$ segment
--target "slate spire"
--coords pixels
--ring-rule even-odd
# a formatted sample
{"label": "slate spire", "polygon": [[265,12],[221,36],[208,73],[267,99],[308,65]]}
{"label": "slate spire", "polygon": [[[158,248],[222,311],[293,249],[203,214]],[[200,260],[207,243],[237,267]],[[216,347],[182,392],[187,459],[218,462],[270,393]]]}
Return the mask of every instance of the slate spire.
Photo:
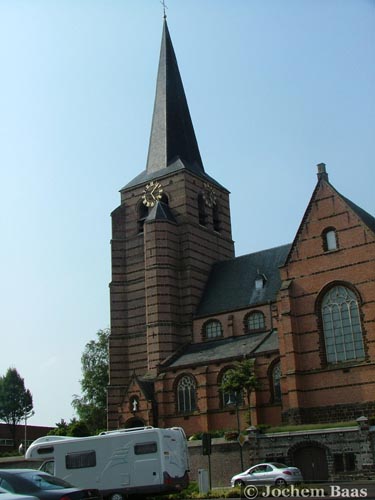
{"label": "slate spire", "polygon": [[163,30],[157,80],[156,91],[146,172],[152,174],[173,164],[180,158],[186,169],[204,172],[203,166],[189,111],[185,94],[166,20],[164,17]]}

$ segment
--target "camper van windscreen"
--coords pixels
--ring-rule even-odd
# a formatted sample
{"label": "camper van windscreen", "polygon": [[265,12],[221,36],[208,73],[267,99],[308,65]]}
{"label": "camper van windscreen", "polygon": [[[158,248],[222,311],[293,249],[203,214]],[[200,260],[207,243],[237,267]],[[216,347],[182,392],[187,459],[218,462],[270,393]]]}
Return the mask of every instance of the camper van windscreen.
{"label": "camper van windscreen", "polygon": [[66,455],[65,459],[66,465],[66,469],[76,469],[81,468],[96,467],[96,453],[93,449],[93,451],[88,451],[71,453]]}
{"label": "camper van windscreen", "polygon": [[145,442],[147,443],[143,443],[135,444],[134,449],[134,453],[135,455],[139,455],[155,453],[157,452],[157,443],[155,442]]}

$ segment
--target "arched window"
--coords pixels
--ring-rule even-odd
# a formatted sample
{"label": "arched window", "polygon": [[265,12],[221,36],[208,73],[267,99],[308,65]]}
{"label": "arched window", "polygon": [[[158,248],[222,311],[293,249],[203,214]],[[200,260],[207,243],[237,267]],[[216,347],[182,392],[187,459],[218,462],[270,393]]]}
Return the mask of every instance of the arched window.
{"label": "arched window", "polygon": [[169,200],[166,194],[164,193],[162,193],[160,198],[159,201],[167,205],[169,205]]}
{"label": "arched window", "polygon": [[147,207],[142,203],[140,203],[138,209],[138,231],[139,233],[143,233],[145,220],[147,218],[149,211],[148,207]]}
{"label": "arched window", "polygon": [[222,325],[220,321],[216,320],[208,320],[203,326],[203,337],[206,339],[211,339],[215,338],[222,337],[223,333]]}
{"label": "arched window", "polygon": [[[223,408],[228,407],[232,407],[239,406],[243,404],[243,394],[236,391],[228,390],[222,390],[220,391],[221,399],[221,405]],[[228,372],[232,369],[228,368],[224,373],[221,378],[221,384],[218,385],[220,385],[225,381],[227,376],[228,376]]]}
{"label": "arched window", "polygon": [[321,303],[321,313],[326,353],[327,362],[334,363],[352,360],[364,357],[364,349],[358,300],[354,292],[341,284],[330,289],[324,296]]}
{"label": "arched window", "polygon": [[251,331],[264,330],[265,328],[265,318],[263,313],[259,311],[254,312],[250,313],[245,317],[245,330],[249,332]]}
{"label": "arched window", "polygon": [[188,375],[184,375],[179,381],[177,387],[177,395],[178,413],[184,413],[191,412],[196,410],[196,383],[193,377]]}
{"label": "arched window", "polygon": [[219,208],[217,204],[218,203],[215,203],[212,208],[213,220],[213,227],[215,231],[219,232],[220,230],[220,223]]}
{"label": "arched window", "polygon": [[206,226],[207,222],[205,203],[205,202],[204,198],[202,194],[199,194],[198,197],[198,208],[199,224],[205,226]]}
{"label": "arched window", "polygon": [[324,251],[329,251],[336,250],[338,247],[337,236],[335,228],[328,228],[323,231],[322,235],[323,241],[323,247]]}
{"label": "arched window", "polygon": [[272,394],[272,401],[275,402],[280,402],[281,400],[281,387],[280,383],[281,375],[281,370],[280,361],[274,363],[271,370],[271,380],[272,388],[271,386]]}

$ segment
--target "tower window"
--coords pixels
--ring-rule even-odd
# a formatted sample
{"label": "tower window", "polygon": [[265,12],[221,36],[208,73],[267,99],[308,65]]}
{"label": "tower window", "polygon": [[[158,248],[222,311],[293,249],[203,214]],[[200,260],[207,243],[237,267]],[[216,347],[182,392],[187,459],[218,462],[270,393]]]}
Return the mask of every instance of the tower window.
{"label": "tower window", "polygon": [[281,372],[280,361],[276,361],[278,362],[274,363],[271,369],[271,387],[272,401],[276,403],[281,401],[281,384],[280,386]]}
{"label": "tower window", "polygon": [[357,298],[354,292],[345,286],[340,285],[332,287],[324,296],[321,305],[321,313],[326,353],[327,362],[334,363],[352,360],[360,358],[364,358],[364,349],[359,306]]}
{"label": "tower window", "polygon": [[204,198],[202,194],[199,194],[198,197],[198,208],[199,224],[203,226],[206,226],[207,222],[207,218],[206,214],[205,203]]}
{"label": "tower window", "polygon": [[328,228],[323,232],[322,236],[323,240],[323,247],[324,251],[330,251],[338,249],[337,235],[336,232],[335,228]]}
{"label": "tower window", "polygon": [[205,339],[211,339],[215,338],[222,337],[223,333],[222,325],[220,321],[216,320],[211,320],[207,322],[206,322],[203,327],[203,335]]}
{"label": "tower window", "polygon": [[215,231],[219,232],[220,231],[220,227],[219,208],[217,204],[218,203],[215,203],[212,208],[213,220],[213,227]]}
{"label": "tower window", "polygon": [[138,210],[138,233],[143,233],[145,220],[147,218],[149,211],[148,207],[147,207],[142,203],[140,203]]}
{"label": "tower window", "polygon": [[192,376],[186,375],[179,380],[177,387],[177,391],[178,413],[184,413],[191,412],[196,410],[196,384],[195,380]]}

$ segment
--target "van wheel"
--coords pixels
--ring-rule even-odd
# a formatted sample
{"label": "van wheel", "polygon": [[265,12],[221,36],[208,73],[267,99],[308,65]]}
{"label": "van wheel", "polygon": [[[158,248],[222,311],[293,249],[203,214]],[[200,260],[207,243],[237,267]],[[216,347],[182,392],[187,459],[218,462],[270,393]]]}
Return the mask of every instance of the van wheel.
{"label": "van wheel", "polygon": [[118,493],[115,493],[110,496],[110,500],[124,500],[124,498],[122,494]]}

